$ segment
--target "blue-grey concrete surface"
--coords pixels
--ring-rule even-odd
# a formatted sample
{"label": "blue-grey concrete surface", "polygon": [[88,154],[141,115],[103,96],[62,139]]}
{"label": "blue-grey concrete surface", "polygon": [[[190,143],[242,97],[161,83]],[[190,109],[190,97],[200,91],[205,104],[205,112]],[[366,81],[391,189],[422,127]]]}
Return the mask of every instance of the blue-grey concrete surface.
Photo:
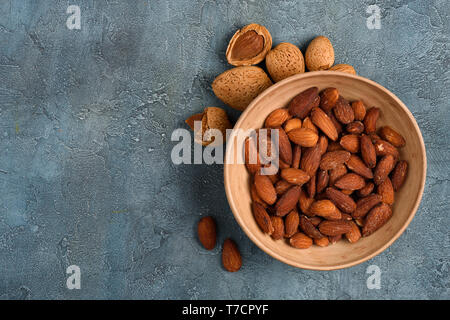
{"label": "blue-grey concrete surface", "polygon": [[[449,100],[450,96],[450,2],[446,0],[358,1],[270,1],[154,0],[28,1],[2,0],[0,7],[0,299],[7,299],[324,299],[450,299],[449,232],[450,192],[449,188],[450,134]],[[223,105],[214,95],[210,86],[215,76],[228,68],[225,57],[226,44],[236,29],[251,22],[263,24],[271,31],[275,45],[283,40],[299,45],[303,50],[311,39],[319,34],[327,35],[335,46],[336,62],[353,64],[360,75],[373,79],[392,91],[410,108],[422,130],[427,149],[428,163],[427,183],[420,208],[406,232],[386,251],[367,262],[348,269],[329,272],[305,271],[288,266],[266,255],[249,240],[233,218],[224,193],[222,165],[174,165],[170,159],[172,130],[185,127],[184,119],[208,106],[224,106],[234,122],[240,113]],[[196,222],[204,215],[214,215],[219,225],[218,243],[231,236],[240,246],[244,265],[238,273],[228,273],[221,266],[220,245],[210,252],[201,248],[196,237]],[[381,30],[368,30],[366,8],[373,3],[381,7]],[[81,30],[68,30],[66,8],[73,3],[81,8]],[[374,263],[382,270],[380,290],[368,290],[366,268]],[[66,268],[77,264],[81,269],[81,290],[68,290]]]}

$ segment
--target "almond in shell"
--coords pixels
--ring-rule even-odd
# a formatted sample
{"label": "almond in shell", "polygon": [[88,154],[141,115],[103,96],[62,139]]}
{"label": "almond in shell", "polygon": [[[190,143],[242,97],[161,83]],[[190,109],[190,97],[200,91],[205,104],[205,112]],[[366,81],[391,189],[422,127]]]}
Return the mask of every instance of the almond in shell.
{"label": "almond in shell", "polygon": [[290,43],[280,43],[268,53],[265,60],[267,69],[272,79],[276,82],[280,81],[284,79],[293,75],[305,72],[305,65],[304,58],[302,53],[298,47]]}

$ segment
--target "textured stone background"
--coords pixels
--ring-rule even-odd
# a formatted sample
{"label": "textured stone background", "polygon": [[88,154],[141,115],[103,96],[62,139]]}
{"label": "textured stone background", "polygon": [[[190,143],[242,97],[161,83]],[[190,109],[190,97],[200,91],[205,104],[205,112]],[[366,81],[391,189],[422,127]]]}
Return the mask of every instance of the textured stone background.
{"label": "textured stone background", "polygon": [[[237,299],[241,298],[298,299],[419,299],[450,299],[449,242],[450,78],[450,2],[446,0],[423,1],[268,1],[143,0],[39,1],[10,1],[0,1],[0,298],[48,299],[59,298]],[[391,90],[409,107],[421,127],[427,149],[428,171],[425,192],[419,211],[406,232],[386,251],[369,261],[353,268],[330,272],[305,271],[285,265],[262,252],[243,233],[233,218],[224,193],[222,165],[173,165],[170,160],[172,130],[185,127],[184,119],[207,106],[223,106],[213,95],[210,85],[214,77],[229,67],[224,57],[227,43],[236,29],[251,22],[258,22],[269,28],[275,44],[284,40],[299,45],[303,50],[311,39],[320,34],[328,35],[335,47],[336,62],[353,64],[359,74],[374,80]],[[203,215],[214,215],[220,227],[219,244],[229,235],[239,243],[244,261],[241,271],[235,274],[224,272],[220,262],[220,246],[210,253],[202,249],[195,237],[195,223]],[[382,30],[367,30],[367,6],[376,3],[382,8]],[[81,290],[67,290],[65,269],[73,263],[81,267]],[[81,6],[81,30],[68,30],[66,9],[71,3]],[[368,290],[366,269],[373,263],[382,269],[381,290]],[[240,114],[227,107],[231,119],[236,120]]]}

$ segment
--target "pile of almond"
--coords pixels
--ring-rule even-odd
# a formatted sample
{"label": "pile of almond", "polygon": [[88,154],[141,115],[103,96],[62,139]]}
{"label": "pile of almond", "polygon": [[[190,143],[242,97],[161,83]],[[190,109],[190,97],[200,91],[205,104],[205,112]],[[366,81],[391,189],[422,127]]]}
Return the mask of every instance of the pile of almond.
{"label": "pile of almond", "polygon": [[[251,183],[252,208],[255,219],[262,231],[272,236],[276,240],[286,238],[294,248],[307,248],[314,244],[323,247],[336,242],[344,236],[350,243],[356,242],[363,236],[368,236],[380,228],[391,218],[395,192],[401,187],[405,180],[408,167],[407,162],[400,160],[398,148],[405,146],[405,138],[389,126],[383,126],[377,131],[376,123],[381,111],[376,106],[367,110],[362,100],[350,102],[340,95],[336,88],[326,88],[319,94],[317,87],[312,87],[302,92],[293,98],[286,108],[277,109],[268,115],[264,127],[278,129],[279,159],[279,166],[277,174],[267,175],[261,174],[261,168],[268,165],[261,157],[258,147],[262,141],[259,137],[247,139],[245,147],[246,166],[252,176]],[[251,149],[257,151],[257,163],[249,163]]]}

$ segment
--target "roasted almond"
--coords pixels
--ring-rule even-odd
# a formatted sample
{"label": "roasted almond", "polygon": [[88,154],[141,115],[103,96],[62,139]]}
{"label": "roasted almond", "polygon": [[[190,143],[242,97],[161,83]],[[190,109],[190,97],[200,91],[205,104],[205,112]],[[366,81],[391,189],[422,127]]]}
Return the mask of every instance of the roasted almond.
{"label": "roasted almond", "polygon": [[408,163],[403,160],[398,162],[392,173],[392,180],[393,190],[398,191],[405,181],[408,170]]}
{"label": "roasted almond", "polygon": [[329,236],[335,236],[344,234],[349,232],[353,229],[348,221],[338,220],[329,221],[331,220],[326,220],[322,222],[321,222],[319,226],[319,231],[323,234]]}
{"label": "roasted almond", "polygon": [[394,156],[395,160],[399,158],[399,153],[396,147],[393,146],[393,145],[386,141],[381,139],[377,139],[373,142],[375,149],[376,155],[379,156],[384,156],[389,154],[393,156]]}
{"label": "roasted almond", "polygon": [[245,164],[247,169],[251,175],[258,173],[261,167],[261,164],[257,147],[254,138],[247,138],[245,141],[245,152],[244,150]]}
{"label": "roasted almond", "polygon": [[382,203],[375,207],[367,214],[362,231],[362,236],[368,236],[380,228],[391,218],[392,214],[391,208],[388,204]]}
{"label": "roasted almond", "polygon": [[241,268],[242,264],[242,259],[239,251],[234,241],[229,238],[224,241],[222,251],[222,262],[225,269],[230,272],[235,272],[239,270]]}
{"label": "roasted almond", "polygon": [[393,156],[391,155],[386,155],[379,161],[375,169],[374,174],[374,183],[377,185],[381,184],[388,176],[389,174],[393,169],[395,164],[395,160]]}
{"label": "roasted almond", "polygon": [[317,145],[314,147],[305,149],[302,156],[301,161],[301,166],[300,164],[301,169],[307,173],[309,174],[307,175],[313,176],[316,172],[319,166],[321,158],[321,152],[320,147],[321,146]]}
{"label": "roasted almond", "polygon": [[318,144],[320,148],[320,151],[321,155],[325,154],[327,150],[328,146],[328,138],[326,136],[322,135],[319,136]]}
{"label": "roasted almond", "polygon": [[365,182],[364,178],[357,174],[353,173],[348,173],[336,181],[334,185],[338,188],[345,190],[358,190],[364,187],[365,186]]}
{"label": "roasted almond", "polygon": [[213,218],[209,216],[205,217],[203,217],[198,223],[198,229],[197,227],[198,235],[199,239],[205,249],[210,250],[214,249],[214,248],[216,244],[216,226],[215,222]]}
{"label": "roasted almond", "polygon": [[371,140],[367,135],[363,135],[360,139],[360,146],[362,158],[366,164],[369,168],[374,168],[376,165],[376,153],[375,148]]}
{"label": "roasted almond", "polygon": [[316,192],[319,193],[320,193],[325,190],[325,189],[328,185],[329,180],[329,176],[328,171],[324,170],[320,170],[317,172],[316,183]]}
{"label": "roasted almond", "polygon": [[254,181],[257,193],[260,198],[265,202],[270,205],[274,204],[277,198],[276,190],[275,189],[270,179],[265,175],[256,174],[254,178]]}
{"label": "roasted almond", "polygon": [[335,168],[338,166],[343,164],[348,161],[351,155],[348,151],[331,151],[333,152],[328,152],[323,155],[320,161],[320,168],[323,170],[330,170]]}
{"label": "roasted almond", "polygon": [[302,215],[300,218],[299,222],[301,230],[307,235],[312,238],[315,239],[323,238],[325,236],[324,235],[320,233],[320,232],[312,223],[307,217]]}
{"label": "roasted almond", "polygon": [[319,103],[318,88],[316,87],[312,87],[304,91],[299,94],[292,99],[288,106],[289,111],[292,115],[297,117],[303,120],[309,113],[314,106]]}
{"label": "roasted almond", "polygon": [[327,247],[329,244],[330,243],[328,237],[322,237],[324,238],[314,239],[313,240],[315,245],[319,246],[320,247]]}
{"label": "roasted almond", "polygon": [[311,205],[314,201],[314,198],[309,198],[304,190],[301,190],[298,201],[300,209],[302,213],[309,216],[314,215],[308,211]]}
{"label": "roasted almond", "polygon": [[354,134],[348,134],[350,135],[345,135],[341,137],[340,141],[340,145],[346,150],[352,153],[356,153],[359,152],[360,146],[359,136]]}
{"label": "roasted almond", "polygon": [[349,196],[334,188],[330,187],[326,189],[325,193],[328,199],[330,199],[338,208],[346,213],[351,213],[355,210],[357,206],[354,200]]}
{"label": "roasted almond", "polygon": [[[252,183],[251,186],[251,195],[252,201],[260,203],[265,209],[267,206],[267,205],[259,196],[256,190],[256,187],[254,183]],[[283,179],[282,181],[284,181]]]}
{"label": "roasted almond", "polygon": [[292,147],[288,137],[284,130],[280,127],[278,128],[279,142],[279,156],[282,161],[289,165],[292,163]]}
{"label": "roasted almond", "polygon": [[379,132],[379,136],[390,143],[394,146],[398,148],[403,147],[406,143],[406,142],[403,136],[389,126],[384,126],[380,128]]}
{"label": "roasted almond", "polygon": [[274,230],[271,236],[274,240],[279,240],[284,238],[285,232],[284,221],[282,217],[275,216],[271,216],[271,219]]}
{"label": "roasted almond", "polygon": [[359,121],[363,121],[365,117],[366,113],[366,108],[364,104],[361,100],[356,101],[352,102],[351,106],[353,110],[355,118],[355,120]]}
{"label": "roasted almond", "polygon": [[335,126],[332,121],[322,109],[318,108],[314,108],[311,112],[311,120],[313,123],[315,125],[329,138],[334,141],[336,141],[338,137],[338,133]]}
{"label": "roasted almond", "polygon": [[345,232],[345,236],[350,243],[354,243],[358,241],[361,237],[361,232],[357,224],[353,221],[349,221],[348,223],[350,224],[351,228],[351,230],[346,233]]}
{"label": "roasted almond", "polygon": [[336,104],[336,101],[337,103],[339,97],[339,93],[337,89],[332,87],[331,87],[324,89],[320,94],[320,108],[324,110],[325,112],[329,112]]}
{"label": "roasted almond", "polygon": [[339,235],[332,236],[328,236],[329,241],[329,245],[330,243],[331,245],[336,243],[342,239],[342,234],[337,234]]}
{"label": "roasted almond", "polygon": [[339,165],[335,168],[330,170],[329,173],[329,186],[333,186],[336,181],[343,176],[348,172],[346,167],[343,163],[342,165]]}
{"label": "roasted almond", "polygon": [[288,134],[289,139],[296,144],[305,147],[312,147],[316,145],[318,140],[318,134],[311,129],[303,127],[291,130]]}
{"label": "roasted almond", "polygon": [[353,218],[356,219],[364,217],[373,207],[382,201],[382,197],[380,195],[376,194],[372,194],[358,200],[356,204],[356,209],[352,214]]}
{"label": "roasted almond", "polygon": [[298,212],[295,210],[293,210],[286,216],[285,221],[285,238],[289,238],[295,234],[298,230],[300,218]]}
{"label": "roasted almond", "polygon": [[379,117],[380,112],[379,108],[373,107],[367,111],[364,119],[364,123],[365,131],[367,134],[374,133],[376,130],[376,123]]}
{"label": "roasted almond", "polygon": [[254,217],[256,222],[263,232],[268,234],[270,235],[273,233],[274,229],[270,217],[265,209],[261,204],[257,202],[253,202],[252,207]]}
{"label": "roasted almond", "polygon": [[372,193],[372,192],[374,189],[374,183],[372,182],[367,182],[365,186],[357,192],[358,196],[362,198],[363,197],[365,197]]}
{"label": "roasted almond", "polygon": [[354,121],[346,125],[346,131],[351,134],[358,134],[358,135],[364,132],[364,126],[362,122],[358,121]]}
{"label": "roasted almond", "polygon": [[303,121],[302,127],[305,128],[311,129],[312,130],[316,133],[318,134],[319,133],[318,128],[314,125],[309,117],[306,117]]}
{"label": "roasted almond", "polygon": [[286,168],[281,171],[281,177],[285,180],[291,184],[300,185],[302,185],[306,183],[310,178],[310,176],[304,171],[300,169],[290,168]]}
{"label": "roasted almond", "polygon": [[309,212],[315,215],[317,215],[323,217],[327,219],[334,220],[341,219],[341,215],[340,211],[336,210],[336,207],[332,201],[328,200],[319,200],[312,203],[309,209]]}
{"label": "roasted almond", "polygon": [[362,160],[356,155],[352,154],[349,159],[346,163],[348,169],[368,179],[372,179],[373,175],[372,170],[368,168]]}
{"label": "roasted almond", "polygon": [[391,181],[388,176],[382,183],[378,185],[377,190],[377,194],[381,195],[382,199],[382,202],[391,205],[394,203],[394,191],[393,186]]}
{"label": "roasted almond", "polygon": [[330,119],[335,127],[338,134],[339,136],[342,133],[343,129],[342,124],[337,120],[332,111],[330,111],[327,115]]}
{"label": "roasted almond", "polygon": [[287,120],[285,124],[284,125],[284,129],[286,133],[294,129],[297,129],[302,127],[302,120],[298,118],[293,118],[288,120]]}
{"label": "roasted almond", "polygon": [[334,108],[333,109],[334,114],[337,120],[343,124],[348,124],[354,121],[354,113],[352,108],[346,99],[345,99],[341,96],[340,96]]}
{"label": "roasted almond", "polygon": [[270,128],[274,128],[281,127],[291,116],[288,110],[284,108],[280,108],[282,109],[277,109],[271,112],[265,121],[265,127]]}
{"label": "roasted almond", "polygon": [[276,193],[279,195],[284,194],[291,186],[292,188],[292,184],[288,182],[287,181],[282,179],[277,182],[276,181],[275,187]]}
{"label": "roasted almond", "polygon": [[289,241],[291,246],[292,246],[295,248],[302,249],[306,249],[313,245],[313,240],[309,237],[303,233],[298,232],[291,237]]}
{"label": "roasted almond", "polygon": [[293,186],[285,192],[276,203],[275,206],[275,214],[278,216],[283,216],[285,215],[295,208],[297,203],[299,200],[301,188],[300,186]]}
{"label": "roasted almond", "polygon": [[297,145],[296,144],[293,148],[293,155],[291,167],[297,169],[300,167],[301,153],[302,153],[301,148],[301,146]]}

